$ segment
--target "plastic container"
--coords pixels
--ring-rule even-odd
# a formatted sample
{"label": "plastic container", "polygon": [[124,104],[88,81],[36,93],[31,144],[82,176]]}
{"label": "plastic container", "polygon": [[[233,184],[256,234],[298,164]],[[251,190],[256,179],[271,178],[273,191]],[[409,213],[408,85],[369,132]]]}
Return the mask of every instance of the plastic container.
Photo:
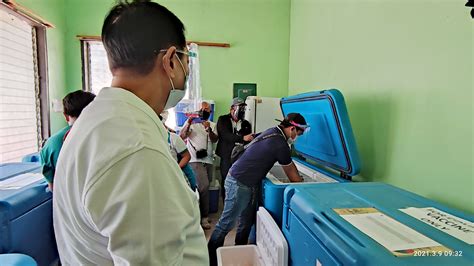
{"label": "plastic container", "polygon": [[[0,253],[20,253],[30,256],[40,265],[54,265],[59,261],[53,229],[52,208],[52,193],[47,190],[47,184],[45,180],[41,180],[17,189],[0,189]],[[21,174],[32,173],[41,173],[41,165],[38,163],[7,163],[5,164],[0,164],[0,181],[7,180]],[[1,262],[0,265],[9,265]]]}
{"label": "plastic container", "polygon": [[40,173],[41,171],[41,166],[42,165],[37,162],[25,162],[21,163],[18,162],[14,163],[6,163],[0,164],[0,181],[3,180],[13,177],[17,175],[31,172],[36,173]]}
{"label": "plastic container", "polygon": [[31,257],[27,255],[16,253],[13,253],[9,254],[0,254],[0,265],[9,266],[37,266],[37,264],[35,260]]}
{"label": "plastic container", "polygon": [[261,258],[256,245],[241,245],[243,246],[223,247],[219,248],[217,252],[218,252],[218,265],[223,266],[250,266],[265,265],[260,262]]}
{"label": "plastic container", "polygon": [[288,246],[285,238],[270,214],[262,207],[260,207],[257,213],[257,245],[233,246],[223,247],[217,248],[217,255],[218,265],[223,266],[271,265],[272,266],[284,266],[288,265]]}
{"label": "plastic container", "polygon": [[[470,244],[454,237],[438,229],[446,226],[449,231],[454,233],[460,231],[469,232],[470,223],[474,222],[474,216],[461,212],[415,194],[387,184],[379,183],[365,183],[350,182],[346,183],[318,184],[303,186],[289,185],[285,191],[285,204],[283,224],[283,233],[287,239],[290,252],[290,265],[340,265],[367,266],[390,265],[418,266],[423,265],[473,265],[474,257],[474,249]],[[343,218],[336,209],[374,208],[384,215],[449,249],[449,251],[437,251],[426,246],[418,248],[404,246],[393,252]],[[412,243],[419,241],[417,236],[401,233],[382,220],[375,220],[373,216],[369,219],[384,229],[378,231],[374,229],[373,233],[388,242],[400,239]],[[425,217],[417,219],[407,214],[402,210],[410,207],[417,208],[434,208],[438,210],[457,217],[456,219],[442,214],[427,215],[430,219],[424,222]],[[367,218],[364,223],[370,222]],[[461,223],[460,219],[467,221]]]}

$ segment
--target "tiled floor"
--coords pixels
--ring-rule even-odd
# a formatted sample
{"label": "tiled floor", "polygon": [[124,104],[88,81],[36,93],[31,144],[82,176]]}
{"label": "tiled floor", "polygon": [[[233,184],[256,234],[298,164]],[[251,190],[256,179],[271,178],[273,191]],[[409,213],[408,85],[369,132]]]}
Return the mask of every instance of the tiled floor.
{"label": "tiled floor", "polygon": [[[216,224],[219,219],[223,209],[223,202],[221,197],[219,200],[218,212],[210,214],[209,217],[211,220],[212,229],[204,230],[207,241],[210,237],[213,231]],[[224,246],[230,246],[234,245],[234,242],[236,233],[236,229],[234,228],[227,236],[224,243]]]}

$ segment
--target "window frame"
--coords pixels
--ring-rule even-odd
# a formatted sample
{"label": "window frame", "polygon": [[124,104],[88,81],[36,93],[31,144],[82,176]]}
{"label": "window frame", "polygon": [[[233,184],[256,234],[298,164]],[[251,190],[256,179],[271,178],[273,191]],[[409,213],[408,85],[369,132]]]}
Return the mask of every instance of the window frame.
{"label": "window frame", "polygon": [[102,40],[100,38],[92,36],[86,37],[79,37],[80,42],[81,56],[81,60],[82,82],[82,90],[88,92],[98,94],[98,92],[93,91],[92,80],[92,61],[91,45],[99,44],[103,46]]}
{"label": "window frame", "polygon": [[41,133],[43,141],[50,137],[51,133],[50,121],[49,94],[48,56],[47,43],[46,27],[40,24],[36,24],[36,26],[33,26],[36,30],[37,59],[38,65],[40,101],[41,123]]}
{"label": "window frame", "polygon": [[81,54],[81,61],[82,79],[83,91],[90,92],[92,92],[90,74],[91,69],[90,58],[90,52],[89,54],[90,46],[90,40],[82,39],[80,40]]}
{"label": "window frame", "polygon": [[0,6],[0,10],[1,10],[25,22],[31,26],[33,34],[32,39],[33,41],[33,36],[35,37],[33,46],[34,62],[36,62],[35,69],[35,85],[36,111],[37,134],[38,150],[40,150],[44,143],[51,135],[50,122],[49,93],[48,59],[47,42],[46,30],[48,25],[42,24],[33,18],[16,11],[2,3]]}

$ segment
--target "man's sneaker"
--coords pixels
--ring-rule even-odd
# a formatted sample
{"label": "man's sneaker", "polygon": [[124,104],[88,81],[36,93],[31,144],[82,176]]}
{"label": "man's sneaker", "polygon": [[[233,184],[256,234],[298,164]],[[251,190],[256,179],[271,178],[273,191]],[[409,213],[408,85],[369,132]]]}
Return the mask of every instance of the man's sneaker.
{"label": "man's sneaker", "polygon": [[201,224],[202,228],[206,230],[211,229],[211,224],[209,222],[208,217],[205,217],[201,219]]}

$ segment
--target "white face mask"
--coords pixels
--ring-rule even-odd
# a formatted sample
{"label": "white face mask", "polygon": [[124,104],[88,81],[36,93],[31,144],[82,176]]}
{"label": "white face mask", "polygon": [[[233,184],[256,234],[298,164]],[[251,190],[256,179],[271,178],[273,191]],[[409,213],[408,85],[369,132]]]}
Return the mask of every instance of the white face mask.
{"label": "white face mask", "polygon": [[173,81],[169,77],[172,88],[170,91],[168,98],[165,104],[164,110],[166,110],[175,107],[179,101],[180,102],[184,97],[186,92],[187,86],[188,75],[180,59],[175,52],[175,55],[177,58],[182,68],[185,75],[185,81],[183,86],[184,86],[183,90],[177,89],[175,87]]}
{"label": "white face mask", "polygon": [[185,95],[185,91],[183,90],[177,90],[173,88],[170,92],[166,103],[164,109],[165,110],[167,110],[174,107],[183,99]]}
{"label": "white face mask", "polygon": [[287,142],[289,145],[293,145],[296,141],[297,137],[296,136],[293,140],[293,138],[289,138],[287,141]]}
{"label": "white face mask", "polygon": [[298,136],[299,135],[295,135],[295,136],[293,139],[291,136],[290,134],[290,136],[287,140],[288,145],[291,145],[295,143]]}

